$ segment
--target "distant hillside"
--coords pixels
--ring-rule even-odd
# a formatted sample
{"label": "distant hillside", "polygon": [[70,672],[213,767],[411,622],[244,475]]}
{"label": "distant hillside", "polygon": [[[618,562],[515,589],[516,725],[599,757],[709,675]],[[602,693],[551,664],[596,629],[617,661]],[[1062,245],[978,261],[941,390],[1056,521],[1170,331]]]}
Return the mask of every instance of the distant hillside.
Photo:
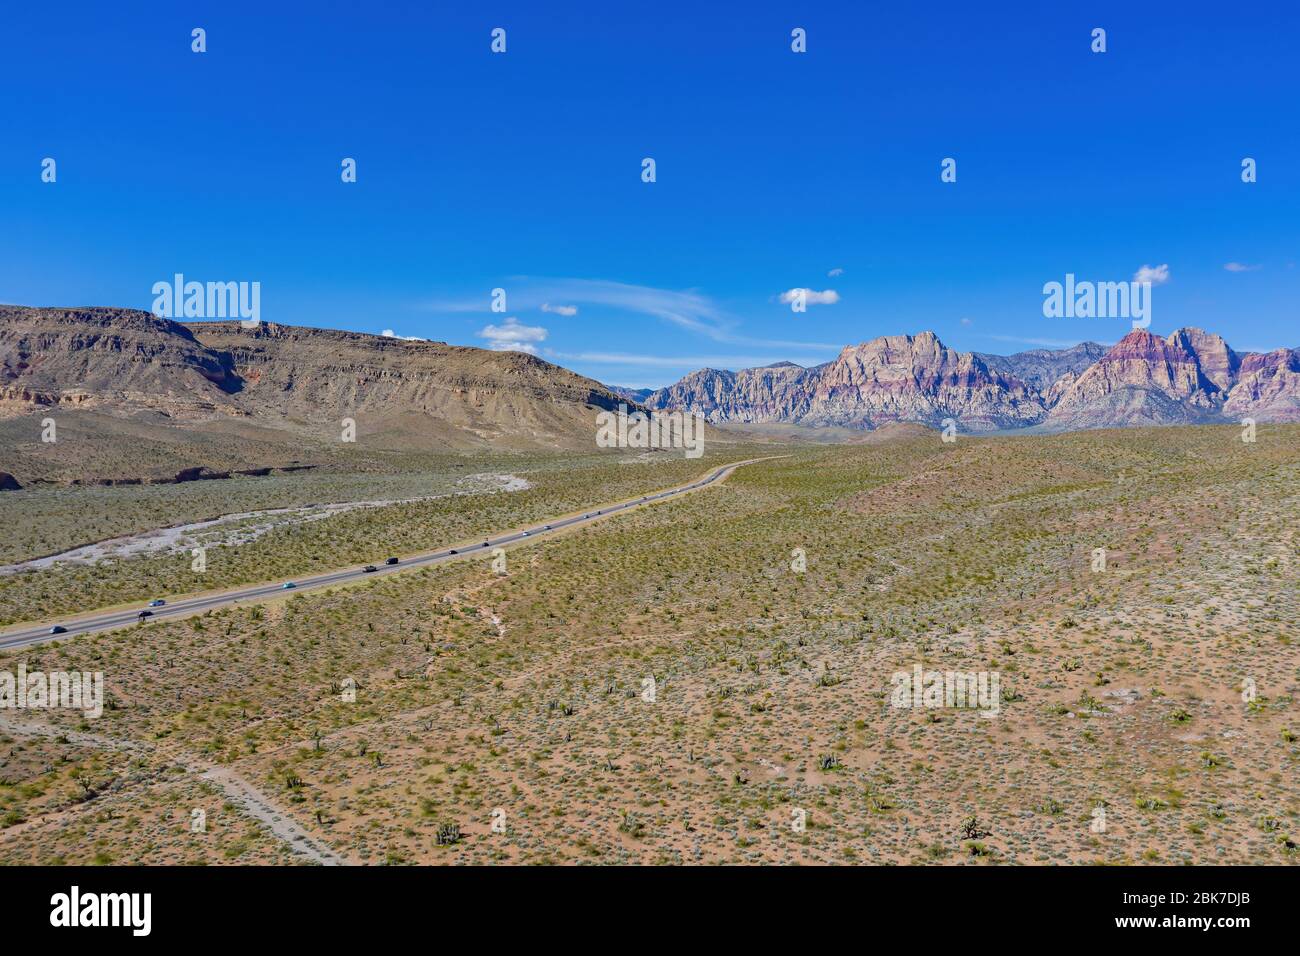
{"label": "distant hillside", "polygon": [[354,333],[267,324],[245,329],[236,321],[179,323],[139,311],[107,308],[61,309],[0,306],[0,421],[57,410],[95,417],[97,429],[137,433],[150,420],[172,426],[171,432],[142,431],[174,445],[190,442],[175,427],[272,443],[340,444],[343,418],[355,420],[359,447],[423,450],[594,449],[595,412],[617,407],[620,399],[601,384],[530,355]]}
{"label": "distant hillside", "polygon": [[621,386],[611,385],[606,387],[616,395],[632,403],[641,404],[653,393],[654,389],[644,388],[637,388],[637,389]]}
{"label": "distant hillside", "polygon": [[1078,374],[1101,358],[1107,351],[1107,347],[1094,342],[1087,342],[1063,349],[1035,349],[1004,356],[985,353],[971,353],[990,368],[1041,390],[1046,390],[1068,373]]}

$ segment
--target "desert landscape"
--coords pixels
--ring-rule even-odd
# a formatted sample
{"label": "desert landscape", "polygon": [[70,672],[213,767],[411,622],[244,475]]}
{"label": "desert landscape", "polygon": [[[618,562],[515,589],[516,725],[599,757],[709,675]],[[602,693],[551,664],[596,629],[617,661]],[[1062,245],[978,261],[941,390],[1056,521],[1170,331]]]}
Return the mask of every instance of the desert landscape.
{"label": "desert landscape", "polygon": [[[0,864],[1296,864],[1298,823],[1300,446],[1294,351],[1239,356],[1210,333],[1132,334],[1113,347],[1002,357],[951,352],[928,333],[849,348],[842,369],[760,368],[653,395],[601,384],[531,356],[294,327],[175,322],[128,310],[0,308],[0,465],[6,537],[0,548],[0,673],[103,672],[103,710],[0,708]],[[386,562],[394,572],[265,597],[86,634],[6,646],[5,634],[86,614]],[[593,420],[620,404],[708,417],[702,458],[671,449],[595,448]],[[898,693],[899,680],[918,672],[991,676],[995,695],[963,707]],[[416,555],[527,528],[538,535],[429,566],[408,565]],[[723,479],[664,501],[639,501],[738,462]],[[550,533],[549,522],[575,514],[592,520]]]}

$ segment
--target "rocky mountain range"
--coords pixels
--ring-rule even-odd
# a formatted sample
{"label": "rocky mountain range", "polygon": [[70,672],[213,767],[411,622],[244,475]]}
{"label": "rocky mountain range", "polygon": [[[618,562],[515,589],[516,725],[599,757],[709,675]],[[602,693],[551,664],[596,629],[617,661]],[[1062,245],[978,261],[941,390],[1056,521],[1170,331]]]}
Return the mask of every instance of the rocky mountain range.
{"label": "rocky mountain range", "polygon": [[834,361],[808,368],[788,363],[737,371],[701,369],[645,398],[647,408],[693,410],[712,422],[772,423],[869,428],[902,421],[938,426],[952,418],[961,431],[981,432],[1028,427],[1050,430],[1202,422],[1300,420],[1300,349],[1280,349],[1267,353],[1235,353],[1220,336],[1185,327],[1164,338],[1136,328],[1111,348],[1088,342],[1061,350],[1039,349],[1008,356],[958,352],[943,345],[934,333],[887,336],[844,348]]}
{"label": "rocky mountain range", "polygon": [[[1001,356],[950,350],[932,332],[884,337],[844,348],[834,361],[807,369],[789,362],[737,371],[702,369],[659,391],[611,388],[528,354],[268,323],[245,329],[237,321],[177,322],[140,311],[108,308],[65,309],[0,306],[0,469],[26,481],[44,474],[122,479],[138,475],[146,457],[160,478],[254,467],[295,468],[299,460],[324,461],[337,452],[342,419],[353,419],[364,448],[397,451],[592,449],[595,412],[616,409],[621,402],[697,412],[713,423],[828,426],[869,430],[900,421],[939,427],[949,417],[967,432],[1028,428],[1050,430],[1167,423],[1300,420],[1300,348],[1237,354],[1219,335],[1184,328],[1164,338],[1137,329],[1109,349],[1094,343]],[[82,429],[78,442],[42,446],[30,424],[57,409],[60,429]]]}

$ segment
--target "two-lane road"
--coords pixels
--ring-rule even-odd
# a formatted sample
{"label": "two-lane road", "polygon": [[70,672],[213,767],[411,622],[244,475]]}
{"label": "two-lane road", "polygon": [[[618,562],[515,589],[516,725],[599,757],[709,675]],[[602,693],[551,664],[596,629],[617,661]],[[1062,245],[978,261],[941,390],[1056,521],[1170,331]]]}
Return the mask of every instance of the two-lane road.
{"label": "two-lane road", "polygon": [[[149,610],[148,622],[188,616],[211,609],[242,603],[256,603],[276,595],[292,594],[386,575],[417,567],[423,567],[471,556],[484,556],[496,548],[553,535],[564,529],[592,523],[632,508],[681,496],[724,480],[739,466],[769,459],[759,458],[719,466],[697,481],[641,497],[554,519],[525,529],[487,538],[482,541],[426,552],[405,558],[395,565],[378,564],[372,573],[356,568],[334,571],[295,580],[293,589],[286,589],[283,582],[247,586],[219,593],[179,599]],[[57,623],[65,630],[51,634],[52,621],[38,626],[28,625],[0,634],[0,650],[35,645],[137,624],[142,607],[93,614]]]}

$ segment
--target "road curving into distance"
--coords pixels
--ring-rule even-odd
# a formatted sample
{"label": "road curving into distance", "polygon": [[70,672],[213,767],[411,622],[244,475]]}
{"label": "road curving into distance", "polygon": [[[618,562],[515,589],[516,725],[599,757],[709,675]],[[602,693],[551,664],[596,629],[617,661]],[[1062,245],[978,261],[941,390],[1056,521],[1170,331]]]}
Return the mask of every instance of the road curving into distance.
{"label": "road curving into distance", "polygon": [[[496,548],[544,538],[566,529],[593,523],[630,509],[680,496],[720,482],[741,466],[784,456],[770,456],[720,465],[696,481],[641,497],[534,524],[529,527],[455,547],[449,546],[404,558],[396,565],[376,564],[373,573],[357,568],[328,572],[294,580],[295,588],[285,589],[282,582],[245,586],[213,594],[178,599],[150,609],[149,622],[186,617],[209,610],[240,604],[254,604],[275,596],[314,590],[467,558],[488,556]],[[0,650],[19,648],[111,630],[136,624],[143,606],[89,614],[73,619],[20,626],[0,634]],[[66,629],[60,633],[51,633],[51,627],[56,624]]]}

